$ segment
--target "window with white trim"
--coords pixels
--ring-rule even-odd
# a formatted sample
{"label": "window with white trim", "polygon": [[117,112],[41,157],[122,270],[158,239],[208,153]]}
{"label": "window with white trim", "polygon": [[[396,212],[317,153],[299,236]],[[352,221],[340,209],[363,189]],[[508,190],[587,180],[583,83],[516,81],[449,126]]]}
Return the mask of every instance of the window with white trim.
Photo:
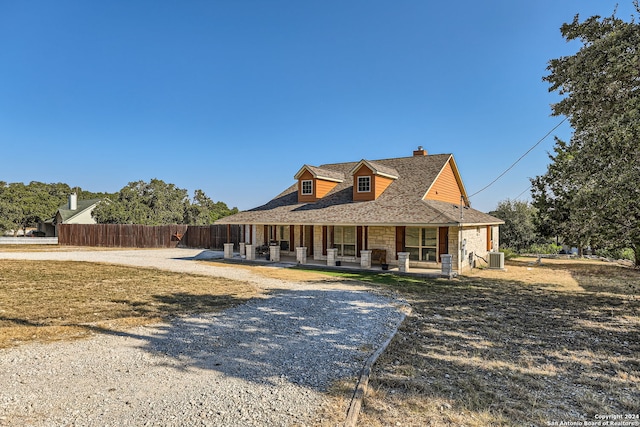
{"label": "window with white trim", "polygon": [[437,261],[437,228],[429,228],[407,227],[405,233],[405,247],[407,252],[409,252],[409,259],[416,261]]}
{"label": "window with white trim", "polygon": [[371,177],[369,176],[359,176],[358,179],[358,192],[370,192],[371,190]]}
{"label": "window with white trim", "polygon": [[305,195],[312,195],[313,193],[313,181],[311,180],[303,180],[301,184],[302,186],[302,194]]}
{"label": "window with white trim", "polygon": [[334,228],[334,248],[338,248],[338,256],[356,256],[356,227],[336,226]]}

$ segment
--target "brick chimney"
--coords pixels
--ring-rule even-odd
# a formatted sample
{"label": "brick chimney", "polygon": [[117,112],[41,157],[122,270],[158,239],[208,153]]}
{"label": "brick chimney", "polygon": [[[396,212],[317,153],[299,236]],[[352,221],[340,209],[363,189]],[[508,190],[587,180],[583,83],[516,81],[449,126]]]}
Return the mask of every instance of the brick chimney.
{"label": "brick chimney", "polygon": [[425,156],[427,155],[427,151],[422,148],[424,147],[420,146],[419,145],[418,149],[413,151],[413,156]]}

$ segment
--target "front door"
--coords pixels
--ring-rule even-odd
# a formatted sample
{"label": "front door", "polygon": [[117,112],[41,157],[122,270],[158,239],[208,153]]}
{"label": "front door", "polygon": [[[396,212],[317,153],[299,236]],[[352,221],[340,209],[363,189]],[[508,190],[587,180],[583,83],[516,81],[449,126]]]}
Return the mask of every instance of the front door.
{"label": "front door", "polygon": [[443,254],[448,254],[448,227],[440,227],[439,230],[439,240],[438,238],[439,243],[438,247],[439,255],[440,262],[441,262],[441,258],[440,256]]}

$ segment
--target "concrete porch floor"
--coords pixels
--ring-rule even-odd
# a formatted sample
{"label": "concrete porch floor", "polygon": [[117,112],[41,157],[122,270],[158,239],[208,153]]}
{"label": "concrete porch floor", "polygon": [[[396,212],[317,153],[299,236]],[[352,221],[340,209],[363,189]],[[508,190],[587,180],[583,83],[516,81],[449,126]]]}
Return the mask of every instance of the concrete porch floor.
{"label": "concrete porch floor", "polygon": [[[403,276],[433,278],[447,278],[447,275],[443,275],[440,269],[417,268],[411,267],[408,272],[400,272],[397,266],[390,265],[388,270],[382,270],[381,265],[374,265],[369,269],[363,269],[359,262],[351,262],[341,261],[341,266],[328,266],[326,260],[316,260],[308,257],[306,264],[298,264],[295,256],[287,255],[281,256],[278,262],[266,260],[264,256],[258,257],[254,260],[246,260],[246,258],[238,253],[234,253],[232,258],[221,259],[222,261],[248,265],[257,265],[289,268],[298,266],[303,267],[315,268],[330,271],[359,272],[384,273],[389,273]],[[456,277],[457,273],[454,271],[452,277]]]}

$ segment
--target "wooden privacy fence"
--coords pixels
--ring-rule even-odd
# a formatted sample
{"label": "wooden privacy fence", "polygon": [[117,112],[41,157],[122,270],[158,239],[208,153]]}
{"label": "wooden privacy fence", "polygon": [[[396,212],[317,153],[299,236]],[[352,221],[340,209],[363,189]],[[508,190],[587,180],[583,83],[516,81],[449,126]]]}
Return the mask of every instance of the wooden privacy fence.
{"label": "wooden privacy fence", "polygon": [[[234,243],[237,248],[241,238],[241,227],[221,225],[201,226],[174,225],[152,226],[123,224],[59,224],[58,229],[58,241],[59,245],[109,247],[160,248],[185,247],[215,249],[223,250],[223,243]],[[230,232],[230,240],[226,239],[228,231]]]}
{"label": "wooden privacy fence", "polygon": [[[180,246],[194,248],[206,248],[224,250],[224,243],[234,243],[234,247],[238,250],[239,242],[244,241],[242,238],[242,227],[238,225],[212,225],[208,226],[188,226],[186,231],[182,238]],[[229,231],[230,239],[226,238]]]}

